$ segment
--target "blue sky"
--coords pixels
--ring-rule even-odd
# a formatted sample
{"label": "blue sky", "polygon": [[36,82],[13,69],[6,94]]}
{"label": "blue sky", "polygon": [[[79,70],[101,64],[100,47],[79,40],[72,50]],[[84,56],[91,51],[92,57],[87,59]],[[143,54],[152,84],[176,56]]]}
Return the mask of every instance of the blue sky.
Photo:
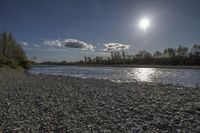
{"label": "blue sky", "polygon": [[[199,44],[200,40],[200,7],[200,0],[0,0],[0,32],[5,30],[13,33],[18,42],[24,43],[23,47],[30,58],[36,55],[38,61],[51,60],[65,60],[70,61],[82,59],[86,56],[95,56],[97,55],[108,56],[108,52],[104,51],[105,45],[107,43],[119,43],[130,46],[127,52],[131,54],[144,49],[152,52],[156,50],[162,50],[169,47],[177,47],[180,43],[184,46],[190,47],[195,44]],[[138,21],[144,17],[150,18],[151,24],[149,29],[145,32],[138,27]],[[78,45],[71,47],[75,41]],[[92,51],[88,46],[93,45]],[[72,39],[74,39],[68,43],[66,40]],[[60,44],[64,44],[65,45],[59,48]]]}

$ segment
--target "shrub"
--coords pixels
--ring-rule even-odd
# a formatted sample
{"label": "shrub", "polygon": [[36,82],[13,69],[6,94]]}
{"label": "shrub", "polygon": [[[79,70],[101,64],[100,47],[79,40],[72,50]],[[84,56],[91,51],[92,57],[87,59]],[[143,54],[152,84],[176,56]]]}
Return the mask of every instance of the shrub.
{"label": "shrub", "polygon": [[30,61],[28,61],[26,56],[25,53],[22,48],[15,40],[11,34],[12,33],[2,32],[4,33],[0,34],[0,64],[2,65],[15,66],[17,65],[24,68],[30,68],[31,66],[31,65]]}
{"label": "shrub", "polygon": [[23,60],[19,62],[18,63],[17,65],[21,67],[26,68],[26,69],[31,68],[32,63],[30,61],[26,60]]}

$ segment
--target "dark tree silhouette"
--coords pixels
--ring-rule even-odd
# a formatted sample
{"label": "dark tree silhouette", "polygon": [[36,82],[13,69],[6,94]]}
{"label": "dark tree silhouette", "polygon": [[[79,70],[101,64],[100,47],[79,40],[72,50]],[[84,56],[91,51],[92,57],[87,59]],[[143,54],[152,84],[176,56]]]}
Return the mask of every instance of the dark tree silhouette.
{"label": "dark tree silhouette", "polygon": [[109,57],[102,57],[98,56],[94,58],[84,56],[84,61],[74,62],[45,62],[42,64],[57,64],[61,65],[70,64],[102,64],[109,65],[120,64],[124,64],[151,65],[200,65],[200,45],[195,45],[190,49],[187,48],[180,45],[179,44],[178,48],[166,48],[163,52],[157,51],[152,54],[151,53],[146,51],[146,50],[139,51],[137,54],[133,55],[128,55],[123,51],[111,51],[111,56]]}
{"label": "dark tree silhouette", "polygon": [[30,67],[30,62],[28,61],[24,51],[23,50],[20,44],[19,45],[13,37],[12,34],[7,32],[3,32],[0,36],[0,64],[4,64],[14,66],[16,65],[24,67]]}

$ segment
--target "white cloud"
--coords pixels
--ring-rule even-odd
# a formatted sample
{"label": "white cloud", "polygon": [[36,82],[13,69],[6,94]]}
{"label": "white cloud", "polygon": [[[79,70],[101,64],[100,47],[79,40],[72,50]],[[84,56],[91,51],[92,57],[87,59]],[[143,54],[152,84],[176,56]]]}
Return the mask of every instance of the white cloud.
{"label": "white cloud", "polygon": [[131,46],[123,44],[119,43],[106,43],[108,44],[104,44],[104,48],[105,46],[104,51],[117,51],[130,49],[128,48]]}
{"label": "white cloud", "polygon": [[62,47],[61,42],[61,40],[59,39],[57,40],[46,40],[45,39],[44,44],[51,47]]}
{"label": "white cloud", "polygon": [[86,43],[85,42],[74,39],[68,39],[62,40],[59,39],[55,40],[48,40],[44,41],[44,44],[51,47],[66,48],[75,48],[83,50],[94,50],[94,46],[90,44]]}
{"label": "white cloud", "polygon": [[21,42],[20,44],[24,46],[28,46],[28,43],[26,42]]}
{"label": "white cloud", "polygon": [[39,48],[40,46],[36,44],[33,44],[33,46]]}
{"label": "white cloud", "polygon": [[22,47],[27,48],[35,48],[33,47],[38,48],[39,48],[41,47],[37,44],[28,43],[24,41],[20,43]]}

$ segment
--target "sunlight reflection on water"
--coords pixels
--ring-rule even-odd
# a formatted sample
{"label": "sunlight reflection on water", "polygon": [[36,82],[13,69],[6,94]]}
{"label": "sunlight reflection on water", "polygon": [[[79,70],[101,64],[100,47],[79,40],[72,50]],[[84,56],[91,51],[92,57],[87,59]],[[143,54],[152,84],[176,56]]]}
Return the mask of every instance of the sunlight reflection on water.
{"label": "sunlight reflection on water", "polygon": [[139,81],[152,82],[153,77],[156,75],[156,69],[154,68],[136,68],[131,71],[127,72],[127,77],[131,77]]}

